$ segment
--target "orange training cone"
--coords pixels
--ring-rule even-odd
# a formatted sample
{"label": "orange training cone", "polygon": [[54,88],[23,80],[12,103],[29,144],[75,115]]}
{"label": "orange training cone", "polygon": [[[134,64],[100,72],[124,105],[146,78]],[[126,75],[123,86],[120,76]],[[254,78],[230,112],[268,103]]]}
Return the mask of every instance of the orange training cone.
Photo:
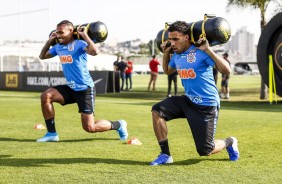
{"label": "orange training cone", "polygon": [[38,130],[42,130],[47,128],[42,124],[36,124],[34,127],[34,129]]}
{"label": "orange training cone", "polygon": [[142,142],[140,141],[136,138],[132,138],[126,142],[128,143],[126,144],[137,145],[142,145]]}

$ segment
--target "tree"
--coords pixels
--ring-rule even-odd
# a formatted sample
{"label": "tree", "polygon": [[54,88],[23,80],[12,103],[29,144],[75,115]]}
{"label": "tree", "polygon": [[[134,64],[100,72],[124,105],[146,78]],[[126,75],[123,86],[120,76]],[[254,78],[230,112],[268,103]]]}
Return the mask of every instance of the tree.
{"label": "tree", "polygon": [[149,55],[149,51],[148,44],[144,43],[143,43],[139,45],[140,50],[139,54],[145,55]]}
{"label": "tree", "polygon": [[[277,10],[280,9],[281,11],[281,4],[278,2],[281,0],[228,0],[228,4],[227,7],[234,6],[243,7],[241,8],[249,7],[260,10],[261,22],[260,20],[261,31],[263,30],[266,24],[265,18],[265,14],[268,6],[270,2],[278,3],[277,4]],[[265,84],[261,78],[261,84],[260,99],[266,99],[267,93],[267,88]]]}

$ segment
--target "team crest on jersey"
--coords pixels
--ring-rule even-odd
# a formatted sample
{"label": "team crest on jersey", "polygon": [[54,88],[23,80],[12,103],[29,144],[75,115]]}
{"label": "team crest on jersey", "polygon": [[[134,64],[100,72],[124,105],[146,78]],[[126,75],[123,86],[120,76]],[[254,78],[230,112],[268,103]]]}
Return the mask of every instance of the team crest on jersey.
{"label": "team crest on jersey", "polygon": [[194,52],[190,53],[187,55],[187,62],[190,62],[191,63],[196,61],[196,56],[195,58],[196,53],[192,53]]}
{"label": "team crest on jersey", "polygon": [[73,51],[74,50],[74,46],[75,45],[71,44],[69,45],[68,46],[68,51]]}

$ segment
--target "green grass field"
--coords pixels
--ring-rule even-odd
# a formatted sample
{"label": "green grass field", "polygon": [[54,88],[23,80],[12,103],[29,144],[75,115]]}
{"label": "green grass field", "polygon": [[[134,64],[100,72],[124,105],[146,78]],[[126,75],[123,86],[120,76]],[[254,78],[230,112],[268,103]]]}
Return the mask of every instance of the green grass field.
{"label": "green grass field", "polygon": [[[282,158],[281,154],[282,148],[282,98],[278,97],[278,104],[270,104],[265,100],[259,100],[260,82],[260,76],[232,76],[230,80],[231,96],[230,101],[222,101],[217,130],[215,138],[225,138],[229,136],[234,136],[238,138],[241,156],[239,161],[230,163],[226,150],[209,157],[201,157],[197,154],[188,124],[184,119],[175,120],[168,122],[170,150],[174,160],[174,164],[154,167],[147,165],[159,154],[160,150],[153,131],[150,111],[152,105],[166,96],[167,80],[166,75],[160,75],[157,82],[158,90],[154,92],[146,90],[149,79],[148,75],[133,76],[133,91],[115,94],[97,95],[95,111],[97,119],[107,119],[111,120],[124,119],[128,122],[129,138],[136,137],[144,144],[140,146],[126,144],[118,139],[118,134],[114,131],[92,134],[86,132],[81,128],[80,117],[76,105],[62,106],[55,104],[56,114],[56,125],[61,141],[57,143],[35,143],[36,140],[45,134],[45,130],[33,130],[34,125],[38,123],[44,123],[41,113],[40,104],[40,93],[28,92],[18,92],[0,91],[0,183],[261,183],[282,183]],[[180,95],[183,91],[179,83]]]}

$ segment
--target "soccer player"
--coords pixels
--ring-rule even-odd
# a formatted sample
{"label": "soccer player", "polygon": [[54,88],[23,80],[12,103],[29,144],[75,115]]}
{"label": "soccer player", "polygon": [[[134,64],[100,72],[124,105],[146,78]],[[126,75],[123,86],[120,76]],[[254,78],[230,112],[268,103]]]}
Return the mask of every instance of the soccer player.
{"label": "soccer player", "polygon": [[230,74],[231,69],[227,61],[215,53],[209,45],[207,40],[202,38],[198,40],[199,48],[189,42],[189,37],[188,33],[190,28],[186,22],[182,21],[177,21],[168,27],[168,41],[164,42],[161,46],[163,50],[163,69],[166,74],[170,74],[177,71],[184,87],[185,95],[179,96],[173,96],[153,105],[152,110],[153,128],[161,150],[161,154],[149,165],[159,165],[173,163],[173,159],[170,153],[168,141],[168,131],[166,122],[178,118],[186,118],[190,127],[193,136],[197,151],[200,156],[208,156],[216,153],[226,148],[231,161],[235,161],[239,159],[239,154],[236,137],[229,137],[223,140],[218,140],[214,139],[218,117],[220,102],[217,89],[214,81],[212,69],[215,64],[220,73]]}
{"label": "soccer player", "polygon": [[[41,94],[41,106],[43,115],[48,131],[45,136],[36,141],[39,142],[59,141],[59,137],[55,128],[55,112],[53,102],[56,102],[62,105],[77,103],[81,119],[82,126],[84,130],[91,133],[108,131],[109,130],[116,130],[119,134],[120,140],[126,140],[128,136],[127,127],[127,122],[123,120],[112,121],[106,120],[94,120],[94,115],[95,85],[87,67],[87,54],[94,56],[99,53],[99,49],[87,34],[87,27],[78,27],[77,32],[84,40],[78,40],[73,38],[74,30],[73,24],[67,20],[63,20],[57,26],[56,31],[52,32],[49,39],[42,49],[39,58],[42,59],[47,59],[58,55],[59,56],[65,78],[68,84],[51,87]],[[58,43],[51,47],[57,38]]]}

